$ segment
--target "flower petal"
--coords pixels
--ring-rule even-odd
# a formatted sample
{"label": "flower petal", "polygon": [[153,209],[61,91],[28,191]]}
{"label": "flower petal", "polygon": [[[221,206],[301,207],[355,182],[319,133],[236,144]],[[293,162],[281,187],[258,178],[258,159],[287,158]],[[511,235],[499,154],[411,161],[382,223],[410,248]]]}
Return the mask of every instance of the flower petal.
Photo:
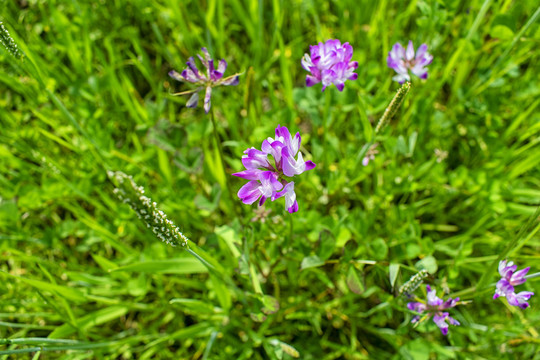
{"label": "flower petal", "polygon": [[414,60],[415,54],[413,43],[410,39],[406,50],[405,57],[408,61]]}
{"label": "flower petal", "polygon": [[186,107],[191,108],[192,108],[196,107],[198,103],[198,99],[199,97],[198,92],[195,92],[190,98],[186,104]]}
{"label": "flower petal", "polygon": [[261,195],[261,193],[259,189],[261,185],[258,181],[250,181],[240,188],[240,189],[237,194],[244,204],[252,205]]}
{"label": "flower petal", "polygon": [[209,85],[206,89],[205,97],[204,102],[204,107],[205,113],[209,114],[207,113],[210,111],[211,103],[211,97],[212,89]]}

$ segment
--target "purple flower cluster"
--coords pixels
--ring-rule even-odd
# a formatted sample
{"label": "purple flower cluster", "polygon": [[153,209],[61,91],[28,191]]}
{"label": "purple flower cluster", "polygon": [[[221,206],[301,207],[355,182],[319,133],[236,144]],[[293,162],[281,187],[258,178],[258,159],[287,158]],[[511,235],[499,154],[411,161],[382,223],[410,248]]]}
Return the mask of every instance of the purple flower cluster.
{"label": "purple flower cluster", "polygon": [[298,211],[298,207],[293,181],[288,182],[285,177],[291,177],[312,169],[317,165],[311,161],[304,161],[302,155],[299,151],[301,140],[299,132],[293,139],[287,127],[278,126],[275,131],[275,138],[270,137],[262,142],[261,150],[250,148],[244,151],[242,162],[246,169],[233,175],[249,180],[238,192],[238,196],[244,204],[252,204],[259,199],[259,207],[269,198],[273,201],[285,196],[285,204],[289,214]]}
{"label": "purple flower cluster", "polygon": [[406,81],[410,81],[409,70],[414,74],[422,79],[427,79],[428,74],[426,66],[432,63],[433,56],[428,53],[426,44],[422,44],[415,53],[413,43],[410,39],[406,50],[400,43],[396,43],[388,54],[387,61],[388,66],[396,71],[398,75],[394,76],[393,80],[398,81],[401,85]]}
{"label": "purple flower cluster", "polygon": [[514,291],[514,286],[520,285],[526,282],[525,276],[531,267],[527,267],[517,272],[517,265],[514,265],[512,261],[502,260],[499,264],[498,270],[502,278],[497,282],[496,289],[493,299],[495,299],[501,296],[506,297],[509,304],[524,309],[528,307],[529,303],[527,302],[534,293],[533,292],[523,291],[516,294]]}
{"label": "purple flower cluster", "polygon": [[224,73],[227,67],[227,62],[223,59],[219,61],[217,68],[215,66],[214,61],[210,56],[207,49],[203,47],[202,50],[203,56],[197,55],[206,69],[206,74],[198,70],[193,57],[190,57],[186,63],[188,67],[180,73],[173,70],[169,72],[169,76],[178,81],[187,82],[197,85],[196,89],[175,94],[182,95],[193,94],[186,104],[187,107],[193,108],[197,106],[199,97],[199,91],[206,89],[204,101],[204,108],[206,113],[210,111],[212,87],[221,86],[237,85],[239,81],[239,74],[223,78]]}
{"label": "purple flower cluster", "polygon": [[310,87],[318,83],[322,82],[323,85],[322,90],[324,91],[326,87],[333,83],[337,87],[339,91],[343,91],[345,80],[356,80],[359,75],[353,72],[358,66],[358,62],[352,61],[353,49],[351,45],[347,42],[342,45],[340,41],[331,39],[324,43],[320,42],[318,45],[310,46],[310,54],[305,54],[302,60],[302,64],[303,68],[312,74],[306,76],[306,86]]}
{"label": "purple flower cluster", "polygon": [[[426,313],[426,320],[433,316],[433,321],[440,329],[443,335],[447,335],[448,331],[448,324],[455,325],[461,325],[458,321],[448,315],[450,314],[444,310],[455,307],[459,303],[459,298],[454,299],[450,298],[445,301],[436,296],[436,291],[431,289],[430,285],[426,285],[427,293],[427,303],[423,302],[409,302],[406,307],[421,314]],[[413,318],[411,322],[416,324],[422,316],[418,315]]]}

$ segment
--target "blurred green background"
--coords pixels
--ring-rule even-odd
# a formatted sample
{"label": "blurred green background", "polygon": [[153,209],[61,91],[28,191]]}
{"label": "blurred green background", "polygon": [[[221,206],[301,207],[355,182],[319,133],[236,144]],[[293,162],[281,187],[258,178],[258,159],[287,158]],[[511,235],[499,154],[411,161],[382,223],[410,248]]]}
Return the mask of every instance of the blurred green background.
{"label": "blurred green background", "polygon": [[[538,1],[389,1],[251,1],[247,0],[173,1],[3,1],[0,19],[26,56],[21,62],[0,48],[0,339],[0,358],[71,359],[288,359],[298,356],[303,359],[486,359],[540,359],[538,327],[540,316],[537,294],[526,311],[508,306],[505,300],[492,300],[498,258],[505,256],[537,273],[540,241],[536,209],[540,204],[540,83],[540,10]],[[291,215],[284,211],[283,200],[266,204],[265,214],[239,201],[235,194],[245,181],[229,175],[242,170],[241,152],[272,135],[278,123],[302,134],[302,152],[318,166],[295,181],[300,211]],[[166,76],[171,69],[182,70],[188,57],[197,54],[204,45],[214,58],[228,60],[227,75],[243,71],[239,86],[214,89],[212,102],[227,169],[222,169],[212,133],[212,123],[201,107],[186,109],[187,98],[170,95],[191,88]],[[185,250],[160,243],[127,205],[117,202],[105,170],[122,171],[130,175],[195,244],[191,247],[219,269],[212,273]],[[444,338],[431,320],[414,329],[405,299],[397,297],[397,288],[422,268],[431,272],[426,281],[442,292],[474,302],[451,311],[462,324]],[[334,37],[353,46],[359,80],[347,82],[342,94],[333,86],[322,93],[319,86],[307,89],[300,59],[310,46]],[[399,87],[385,61],[392,44],[412,40],[416,47],[425,42],[434,58],[426,82],[413,78],[411,90],[397,116],[383,132],[374,135],[375,124]],[[364,168],[358,155],[364,143],[379,142],[377,158]],[[534,291],[538,283],[534,278],[519,289]],[[424,298],[424,286],[416,292]]]}

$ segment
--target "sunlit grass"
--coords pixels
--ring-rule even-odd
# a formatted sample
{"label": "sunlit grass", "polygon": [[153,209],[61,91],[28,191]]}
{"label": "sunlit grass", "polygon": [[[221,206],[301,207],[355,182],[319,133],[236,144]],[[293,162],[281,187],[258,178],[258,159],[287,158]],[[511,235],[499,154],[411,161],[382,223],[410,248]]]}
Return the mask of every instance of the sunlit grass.
{"label": "sunlit grass", "polygon": [[[506,299],[492,301],[498,261],[505,256],[537,273],[540,244],[537,208],[540,204],[539,25],[540,9],[536,1],[293,1],[205,0],[156,2],[137,1],[95,2],[34,1],[5,3],[0,20],[23,56],[22,60],[0,46],[0,353],[0,357],[140,359],[163,358],[247,359],[290,358],[299,354],[301,359],[480,358],[534,358],[540,339],[535,325],[540,321],[538,295],[532,296],[528,310],[507,306]],[[302,145],[318,167],[304,174],[295,186],[301,209],[291,216],[280,203],[267,202],[264,211],[242,204],[235,194],[245,181],[229,175],[242,170],[241,153],[273,133],[278,124],[302,133]],[[185,109],[188,98],[171,95],[189,88],[168,78],[169,70],[182,70],[187,59],[205,46],[215,58],[227,60],[229,74],[242,73],[239,86],[215,88],[212,96],[213,120],[200,108]],[[306,88],[300,60],[311,44],[336,37],[353,45],[359,80],[348,81],[342,94],[335,89]],[[413,327],[400,287],[423,268],[431,274],[423,280],[451,296],[473,301],[451,310],[462,326],[452,327],[445,338],[432,322]],[[118,201],[106,171],[122,171],[132,177],[190,241],[187,247],[170,247],[158,240],[129,206]],[[388,126],[376,132],[377,124],[399,87],[385,61],[393,43],[426,43],[434,57],[426,82],[413,77],[411,89]],[[378,152],[366,167],[361,163],[372,143]],[[519,287],[538,293],[536,278]],[[424,285],[416,293],[424,298]]]}

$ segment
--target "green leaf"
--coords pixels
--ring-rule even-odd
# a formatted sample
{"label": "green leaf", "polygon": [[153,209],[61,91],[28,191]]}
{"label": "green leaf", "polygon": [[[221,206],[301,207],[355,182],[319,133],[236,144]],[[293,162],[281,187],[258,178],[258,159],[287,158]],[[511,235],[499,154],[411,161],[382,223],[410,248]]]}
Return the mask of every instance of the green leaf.
{"label": "green leaf", "polygon": [[430,274],[434,274],[437,272],[438,268],[437,262],[435,258],[436,257],[434,257],[430,255],[425,257],[416,263],[415,266],[418,270],[422,270],[423,269],[427,270]]}
{"label": "green leaf", "polygon": [[388,254],[388,247],[385,241],[381,238],[376,238],[378,239],[373,240],[370,245],[373,255],[373,257],[377,260],[385,260]]}
{"label": "green leaf", "polygon": [[501,40],[509,40],[513,38],[514,34],[512,30],[506,26],[502,25],[496,25],[491,29],[490,34],[491,37],[500,39]]}
{"label": "green leaf", "polygon": [[226,285],[215,275],[211,275],[210,278],[212,282],[214,291],[222,308],[227,311],[231,308],[232,304],[231,296],[230,291]]}
{"label": "green leaf", "polygon": [[[95,326],[103,324],[123,316],[128,312],[129,308],[125,306],[111,306],[97,311],[82,317],[76,321],[77,328],[84,332]],[[55,329],[49,336],[49,338],[63,338],[70,335],[76,331],[71,325],[67,323]]]}
{"label": "green leaf", "polygon": [[214,306],[210,303],[199,300],[194,299],[178,298],[174,298],[169,301],[170,304],[177,304],[181,306],[187,310],[189,310],[195,313],[218,313],[223,311],[221,309]]}
{"label": "green leaf", "polygon": [[319,240],[318,257],[322,260],[326,260],[330,258],[335,248],[336,242],[335,238],[331,232],[327,230],[324,230],[319,233]]}
{"label": "green leaf", "polygon": [[348,240],[343,248],[342,262],[347,262],[349,261],[355,256],[358,249],[358,243],[354,240]]}
{"label": "green leaf", "polygon": [[325,264],[325,262],[315,255],[310,256],[306,257],[302,260],[301,266],[301,269],[304,269],[321,266]]}
{"label": "green leaf", "polygon": [[235,230],[231,226],[224,225],[216,228],[215,232],[218,237],[224,241],[231,252],[234,258],[238,258],[240,256],[240,252],[238,248],[241,246],[240,238]]}
{"label": "green leaf", "polygon": [[277,299],[269,295],[266,295],[262,296],[261,301],[263,303],[263,307],[261,310],[264,314],[268,314],[267,315],[276,313],[279,309],[280,307],[279,303]]}
{"label": "green leaf", "polygon": [[346,282],[348,286],[351,291],[357,294],[362,294],[365,290],[365,288],[363,283],[358,272],[355,268],[354,266],[350,266],[347,275]]}
{"label": "green leaf", "polygon": [[179,274],[207,273],[208,269],[200,262],[194,258],[189,258],[184,258],[160,260],[155,260],[135,263],[110,270],[112,272],[122,271],[129,272],[158,273]]}
{"label": "green leaf", "polygon": [[56,293],[60,296],[64,297],[69,300],[77,302],[84,302],[86,299],[85,295],[80,291],[76,289],[43,281],[25,278],[16,276],[0,271],[0,274],[17,279],[35,288],[43,291],[47,291]]}
{"label": "green leaf", "polygon": [[400,265],[401,264],[391,263],[389,267],[389,278],[392,289],[394,289],[396,280],[399,273]]}
{"label": "green leaf", "polygon": [[92,254],[92,256],[94,260],[99,266],[99,267],[105,271],[110,271],[113,269],[119,268],[117,264],[102,256],[97,254]]}

